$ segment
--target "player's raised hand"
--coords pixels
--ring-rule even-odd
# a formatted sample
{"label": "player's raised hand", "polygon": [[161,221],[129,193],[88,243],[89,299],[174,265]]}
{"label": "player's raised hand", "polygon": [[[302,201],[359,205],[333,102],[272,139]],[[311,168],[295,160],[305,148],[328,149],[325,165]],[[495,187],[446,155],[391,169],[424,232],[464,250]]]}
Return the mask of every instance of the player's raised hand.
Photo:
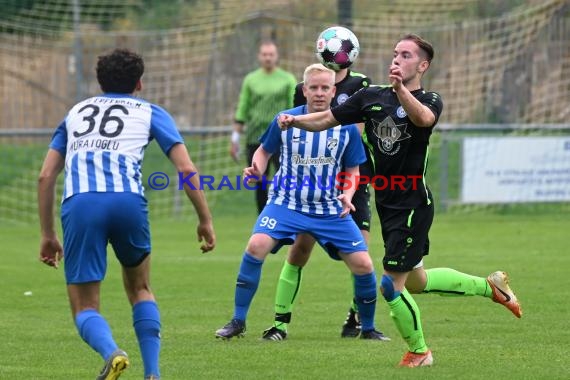
{"label": "player's raised hand", "polygon": [[397,90],[402,86],[403,82],[403,72],[400,66],[392,64],[390,67],[389,72],[389,79],[390,83],[394,89],[395,90]]}
{"label": "player's raised hand", "polygon": [[289,128],[294,124],[295,120],[295,116],[287,114],[280,114],[277,119],[278,124],[281,130],[286,130]]}
{"label": "player's raised hand", "polygon": [[63,249],[59,241],[56,236],[48,237],[42,236],[40,246],[40,255],[39,259],[45,264],[53,267],[57,269],[59,265],[59,263],[63,256]]}
{"label": "player's raised hand", "polygon": [[345,194],[341,194],[336,198],[341,201],[343,208],[342,213],[341,211],[340,217],[343,218],[347,216],[351,211],[353,212],[355,211],[355,207],[352,203],[350,198]]}
{"label": "player's raised hand", "polygon": [[206,223],[199,223],[197,227],[197,232],[198,242],[203,242],[200,248],[203,253],[209,252],[215,248],[216,242],[216,238],[212,222],[210,221]]}

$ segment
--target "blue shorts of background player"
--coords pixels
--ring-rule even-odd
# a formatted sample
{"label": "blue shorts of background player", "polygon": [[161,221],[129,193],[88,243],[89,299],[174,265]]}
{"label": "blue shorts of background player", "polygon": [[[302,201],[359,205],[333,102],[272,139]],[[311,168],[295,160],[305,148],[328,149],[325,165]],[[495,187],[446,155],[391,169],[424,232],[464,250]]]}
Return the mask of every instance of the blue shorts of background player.
{"label": "blue shorts of background player", "polygon": [[257,220],[243,256],[236,283],[234,315],[231,322],[216,332],[216,337],[227,339],[237,336],[243,336],[245,332],[245,322],[250,305],[258,287],[260,280],[262,264],[269,253],[274,253],[284,245],[293,243],[297,234],[302,233],[310,233],[333,259],[344,261],[355,277],[355,295],[361,315],[363,337],[374,332],[374,316],[377,293],[376,280],[372,261],[368,253],[366,244],[358,227],[349,215],[342,218],[338,215],[313,215],[289,209],[285,206],[268,203]]}

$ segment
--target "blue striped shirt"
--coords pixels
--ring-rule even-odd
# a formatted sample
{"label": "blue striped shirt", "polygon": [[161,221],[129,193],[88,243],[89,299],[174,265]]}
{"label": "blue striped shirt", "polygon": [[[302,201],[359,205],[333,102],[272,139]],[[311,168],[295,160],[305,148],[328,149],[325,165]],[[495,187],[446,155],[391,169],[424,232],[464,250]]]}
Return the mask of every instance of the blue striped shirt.
{"label": "blue striped shirt", "polygon": [[63,200],[75,194],[87,192],[133,192],[144,196],[144,189],[141,179],[141,167],[146,147],[152,139],[156,139],[163,152],[167,155],[172,147],[178,143],[183,143],[183,139],[178,131],[172,118],[164,109],[140,99],[124,94],[104,94],[83,101],[75,105],[55,131],[49,147],[56,150],[65,158],[65,172]]}
{"label": "blue striped shirt", "polygon": [[[281,131],[275,118],[260,140],[264,149],[271,154],[280,154],[280,167],[272,181],[268,202],[301,212],[320,215],[328,215],[339,214],[342,210],[341,202],[336,198],[342,193],[337,187],[336,177],[345,168],[356,167],[366,161],[366,157],[358,128],[354,124],[334,127],[321,132],[309,132],[296,128],[291,128],[286,131]],[[307,113],[306,106],[300,106],[283,112],[288,114],[299,115]]]}

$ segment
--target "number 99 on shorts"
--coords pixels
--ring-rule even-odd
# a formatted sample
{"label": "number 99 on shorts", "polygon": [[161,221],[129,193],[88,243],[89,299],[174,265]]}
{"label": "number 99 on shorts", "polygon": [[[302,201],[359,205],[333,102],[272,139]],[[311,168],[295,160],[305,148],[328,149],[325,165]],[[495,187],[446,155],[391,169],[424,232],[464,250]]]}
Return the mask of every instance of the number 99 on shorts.
{"label": "number 99 on shorts", "polygon": [[273,230],[275,227],[277,223],[277,220],[273,218],[267,217],[269,216],[266,216],[262,217],[259,223],[259,226],[262,227],[266,227],[271,230]]}

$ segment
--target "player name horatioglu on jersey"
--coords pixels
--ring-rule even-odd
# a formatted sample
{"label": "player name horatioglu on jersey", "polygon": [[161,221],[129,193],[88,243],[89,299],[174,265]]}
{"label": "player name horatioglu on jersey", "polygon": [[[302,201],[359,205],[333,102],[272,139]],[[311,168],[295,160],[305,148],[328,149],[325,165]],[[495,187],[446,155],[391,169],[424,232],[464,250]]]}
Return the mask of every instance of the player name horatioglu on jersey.
{"label": "player name horatioglu on jersey", "polygon": [[95,138],[93,139],[87,139],[77,140],[72,142],[69,150],[72,152],[82,149],[87,149],[94,148],[108,150],[118,150],[120,146],[120,142],[112,139],[107,139]]}

